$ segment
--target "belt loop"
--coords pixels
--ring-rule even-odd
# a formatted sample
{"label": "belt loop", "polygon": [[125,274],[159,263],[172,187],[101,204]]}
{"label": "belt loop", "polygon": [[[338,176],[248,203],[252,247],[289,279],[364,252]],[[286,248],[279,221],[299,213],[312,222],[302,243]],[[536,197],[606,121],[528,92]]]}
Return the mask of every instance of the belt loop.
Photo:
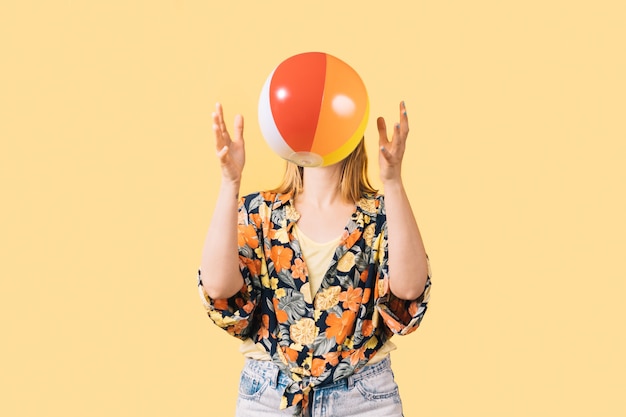
{"label": "belt loop", "polygon": [[277,387],[280,374],[280,370],[278,366],[270,362],[273,365],[271,369],[270,378],[270,385],[274,390]]}
{"label": "belt loop", "polygon": [[347,382],[347,387],[349,390],[352,389],[352,388],[354,384],[354,379],[353,375],[350,375],[350,376],[346,378]]}

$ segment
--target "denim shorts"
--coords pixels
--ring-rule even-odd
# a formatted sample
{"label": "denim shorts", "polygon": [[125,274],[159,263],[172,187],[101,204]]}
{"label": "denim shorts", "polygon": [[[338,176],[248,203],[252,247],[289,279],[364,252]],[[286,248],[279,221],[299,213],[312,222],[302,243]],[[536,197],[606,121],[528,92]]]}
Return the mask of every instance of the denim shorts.
{"label": "denim shorts", "polygon": [[[315,387],[309,395],[309,407],[301,415],[311,417],[403,417],[401,400],[391,367],[391,360],[387,356],[384,360],[364,367],[358,372],[349,377],[321,387]],[[246,359],[241,375],[236,411],[236,417],[264,417],[300,415],[294,407],[280,410],[281,393],[290,382],[290,378],[285,374],[272,362]]]}

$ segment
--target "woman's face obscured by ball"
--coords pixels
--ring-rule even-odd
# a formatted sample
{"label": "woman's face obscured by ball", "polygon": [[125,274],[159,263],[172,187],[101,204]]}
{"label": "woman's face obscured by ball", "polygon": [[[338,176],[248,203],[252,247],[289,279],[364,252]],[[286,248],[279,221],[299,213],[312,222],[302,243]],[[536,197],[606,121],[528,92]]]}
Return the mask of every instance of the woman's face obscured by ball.
{"label": "woman's face obscured by ball", "polygon": [[301,166],[327,166],[341,161],[355,149],[363,135],[369,115],[369,101],[364,84],[358,74],[346,63],[328,54],[317,52],[311,52],[293,56],[280,63],[268,77],[263,87],[259,101],[259,121],[263,135],[269,146],[280,156]]}

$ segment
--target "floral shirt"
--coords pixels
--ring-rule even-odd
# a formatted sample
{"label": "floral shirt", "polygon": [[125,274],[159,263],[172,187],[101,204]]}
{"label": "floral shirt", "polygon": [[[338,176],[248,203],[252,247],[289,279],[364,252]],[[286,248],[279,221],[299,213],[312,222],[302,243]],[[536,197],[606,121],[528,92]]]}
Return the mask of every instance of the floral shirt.
{"label": "floral shirt", "polygon": [[198,283],[201,297],[210,318],[232,335],[241,339],[252,338],[268,352],[272,359],[293,381],[283,393],[281,409],[297,404],[306,406],[311,388],[349,376],[363,367],[393,334],[408,334],[416,330],[426,311],[430,287],[430,270],[424,294],[414,300],[401,300],[389,291],[386,212],[383,195],[365,195],[356,205],[317,294],[311,294],[306,265],[298,242],[292,233],[293,224],[299,219],[290,194],[253,193],[240,199],[238,237],[240,268],[244,281],[242,289],[229,299],[211,299],[204,290],[199,270]]}

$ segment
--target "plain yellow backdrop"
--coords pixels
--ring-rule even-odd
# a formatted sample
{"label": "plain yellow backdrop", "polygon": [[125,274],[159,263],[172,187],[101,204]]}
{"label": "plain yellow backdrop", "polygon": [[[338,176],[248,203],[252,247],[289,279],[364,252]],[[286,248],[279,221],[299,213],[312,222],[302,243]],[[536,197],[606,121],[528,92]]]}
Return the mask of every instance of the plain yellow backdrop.
{"label": "plain yellow backdrop", "polygon": [[0,416],[188,416],[232,416],[242,362],[237,341],[215,327],[204,314],[197,295],[195,271],[220,181],[211,136],[210,114],[216,101],[222,101],[229,121],[239,112],[246,116],[247,164],[242,192],[275,186],[284,166],[263,141],[256,118],[257,99],[264,80],[275,65],[295,53],[318,50],[341,57],[360,73],[369,91],[372,115],[366,133],[373,179],[378,186],[375,117],[396,121],[400,99],[407,102],[411,130],[404,169],[406,186],[433,265],[432,303],[419,332],[395,340],[400,347],[392,356],[407,416],[626,416],[625,214],[626,98],[626,9],[622,1],[297,1],[123,0],[9,1],[0,4],[0,254]]}

